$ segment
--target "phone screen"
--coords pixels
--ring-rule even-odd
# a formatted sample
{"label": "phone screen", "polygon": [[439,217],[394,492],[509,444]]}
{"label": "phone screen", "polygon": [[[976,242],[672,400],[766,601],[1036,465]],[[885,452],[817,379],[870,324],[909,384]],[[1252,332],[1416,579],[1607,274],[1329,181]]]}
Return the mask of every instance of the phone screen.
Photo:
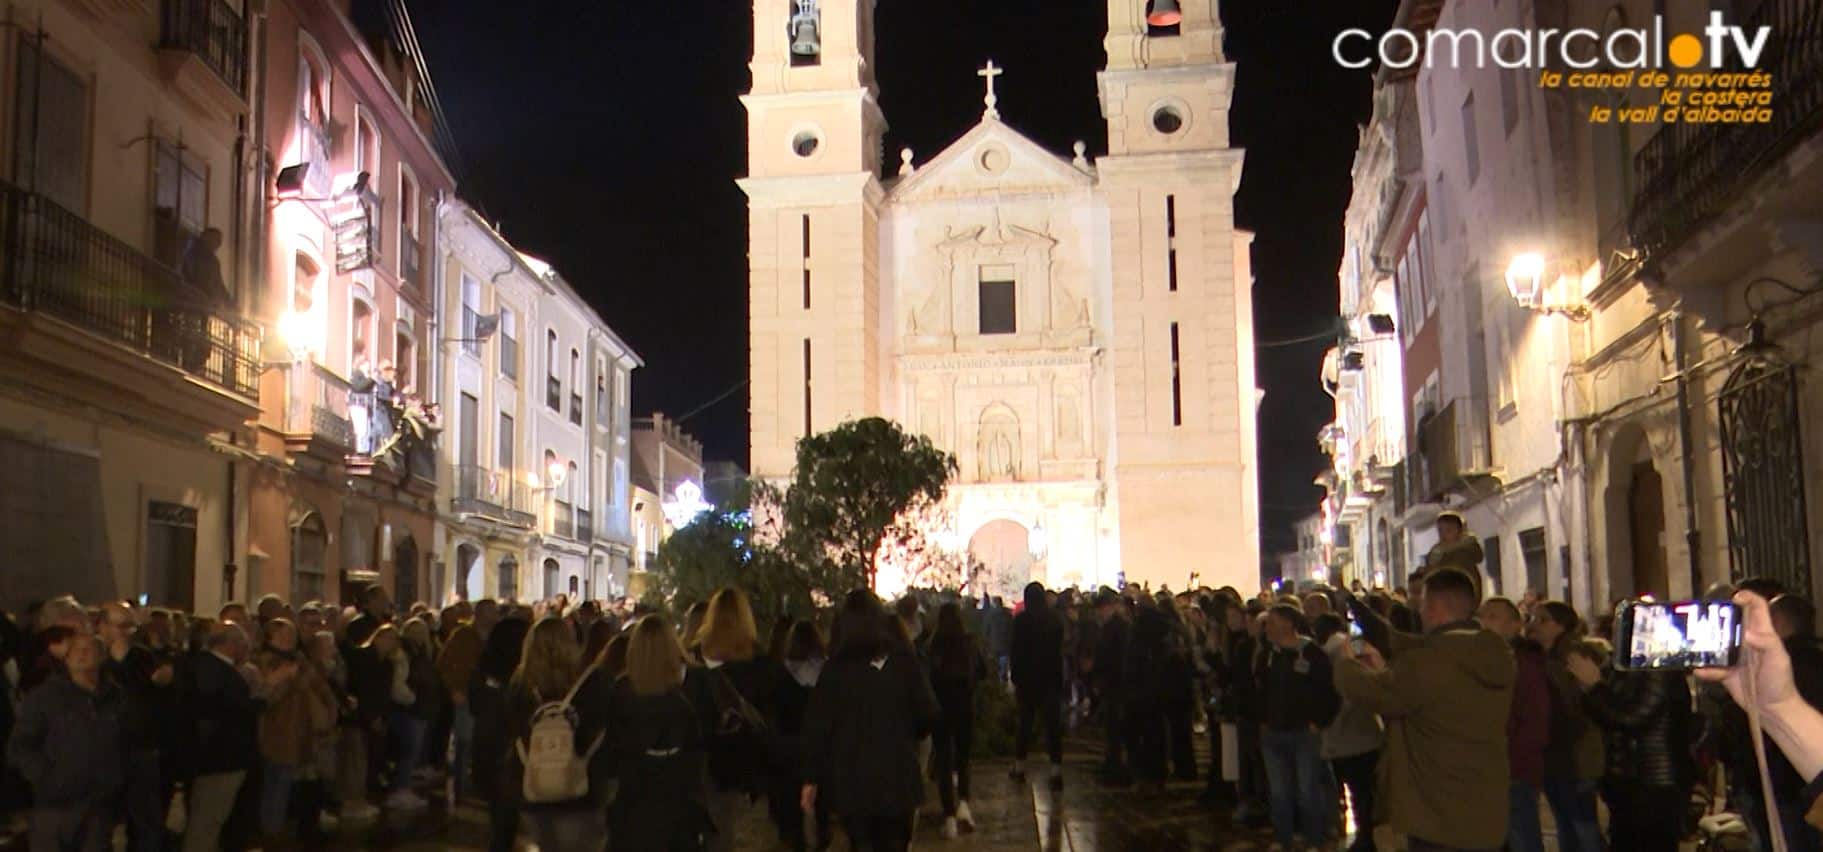
{"label": "phone screen", "polygon": [[1730,601],[1701,601],[1661,602],[1642,600],[1625,603],[1616,622],[1616,663],[1626,669],[1649,670],[1685,670],[1708,667],[1725,667],[1735,664],[1740,649],[1742,624],[1738,607]]}

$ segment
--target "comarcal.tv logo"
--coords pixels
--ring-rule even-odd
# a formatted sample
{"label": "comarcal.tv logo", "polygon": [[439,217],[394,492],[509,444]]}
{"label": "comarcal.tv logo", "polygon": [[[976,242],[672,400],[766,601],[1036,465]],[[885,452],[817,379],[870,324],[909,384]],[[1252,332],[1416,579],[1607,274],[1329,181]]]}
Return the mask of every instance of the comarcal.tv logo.
{"label": "comarcal.tv logo", "polygon": [[1771,27],[1761,26],[1751,30],[1727,23],[1721,12],[1712,12],[1702,32],[1668,35],[1664,17],[1657,16],[1650,27],[1616,29],[1605,34],[1592,29],[1503,29],[1490,34],[1474,29],[1433,29],[1421,34],[1405,28],[1393,28],[1377,39],[1369,31],[1357,28],[1341,32],[1331,45],[1335,62],[1348,69],[1368,68],[1377,60],[1386,67],[1404,70],[1422,61],[1425,68],[1463,68],[1545,69],[1550,68],[1640,70],[1722,70],[1728,68],[1756,69],[1770,39]]}

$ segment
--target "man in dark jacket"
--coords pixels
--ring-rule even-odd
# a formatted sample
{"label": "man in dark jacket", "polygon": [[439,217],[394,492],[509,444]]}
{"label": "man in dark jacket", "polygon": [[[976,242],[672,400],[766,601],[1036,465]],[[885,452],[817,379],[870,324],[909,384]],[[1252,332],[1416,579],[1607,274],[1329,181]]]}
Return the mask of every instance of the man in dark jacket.
{"label": "man in dark jacket", "polygon": [[1106,734],[1106,751],[1102,771],[1105,781],[1119,785],[1130,783],[1131,775],[1126,762],[1126,734],[1124,711],[1127,701],[1122,680],[1123,665],[1128,643],[1128,608],[1125,600],[1111,589],[1103,588],[1098,592],[1096,600],[1097,615],[1101,622],[1093,655],[1093,673]]}
{"label": "man in dark jacket", "polygon": [[1295,845],[1295,837],[1301,834],[1305,845],[1320,846],[1325,842],[1336,805],[1328,767],[1321,757],[1321,730],[1332,721],[1341,703],[1334,687],[1329,656],[1306,635],[1304,616],[1294,605],[1280,604],[1270,608],[1265,627],[1268,649],[1262,662],[1261,675],[1264,714],[1261,746],[1267,771],[1273,828],[1279,844],[1285,849],[1302,848]]}
{"label": "man in dark jacket", "polygon": [[1426,574],[1420,616],[1426,631],[1422,636],[1388,630],[1385,622],[1357,599],[1350,599],[1350,608],[1365,631],[1371,623],[1391,654],[1390,666],[1372,635],[1359,658],[1338,660],[1334,675],[1343,698],[1378,713],[1386,724],[1387,744],[1382,754],[1375,805],[1386,823],[1409,837],[1411,850],[1499,848],[1506,839],[1509,781],[1506,722],[1511,706],[1515,667],[1510,647],[1497,635],[1482,629],[1473,619],[1480,603],[1476,581],[1459,571],[1445,569]]}
{"label": "man in dark jacket", "polygon": [[[192,656],[189,668],[189,710],[196,723],[195,777],[190,782],[188,800],[189,812],[183,846],[184,852],[208,852],[219,847],[221,836],[249,770],[256,768],[258,759],[257,722],[262,706],[255,693],[264,688],[258,671],[247,662],[251,643],[239,624],[224,623],[208,636],[206,649]],[[288,677],[281,668],[275,678]]]}
{"label": "man in dark jacket", "polygon": [[1488,600],[1480,607],[1479,618],[1482,626],[1507,640],[1514,653],[1516,664],[1516,677],[1507,727],[1508,751],[1511,776],[1507,849],[1511,852],[1543,852],[1539,799],[1545,776],[1545,752],[1551,733],[1552,695],[1546,668],[1546,655],[1540,644],[1522,636],[1523,622],[1519,609],[1509,598],[1495,597]]}
{"label": "man in dark jacket", "polygon": [[122,602],[113,602],[103,607],[102,634],[108,655],[103,664],[104,676],[122,690],[125,700],[125,814],[128,827],[129,851],[156,850],[162,846],[172,779],[165,776],[160,766],[166,730],[163,720],[181,712],[174,699],[173,666],[133,639],[135,625],[130,608]]}
{"label": "man in dark jacket", "polygon": [[124,700],[119,690],[100,675],[104,649],[95,637],[85,632],[68,642],[62,672],[56,673],[26,696],[6,748],[7,761],[25,777],[33,794],[29,849],[50,852],[100,852],[111,848],[112,808],[122,784],[122,765]]}
{"label": "man in dark jacket", "polygon": [[1011,674],[1017,700],[1018,720],[1014,766],[1009,774],[1016,780],[1024,780],[1024,759],[1032,738],[1035,717],[1042,715],[1051,765],[1050,785],[1055,789],[1062,786],[1062,702],[1064,626],[1060,617],[1049,606],[1046,589],[1041,583],[1031,582],[1024,589],[1024,609],[1013,621],[1011,649]]}

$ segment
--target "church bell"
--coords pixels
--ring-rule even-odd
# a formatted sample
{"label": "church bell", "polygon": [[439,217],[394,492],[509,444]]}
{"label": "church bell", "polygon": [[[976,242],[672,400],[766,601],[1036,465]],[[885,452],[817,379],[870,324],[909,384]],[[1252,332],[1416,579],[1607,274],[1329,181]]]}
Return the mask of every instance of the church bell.
{"label": "church bell", "polygon": [[1159,27],[1166,27],[1179,25],[1182,20],[1182,15],[1178,0],[1152,0],[1151,7],[1147,17],[1147,23],[1152,26]]}
{"label": "church bell", "polygon": [[797,0],[796,9],[788,26],[792,38],[791,51],[795,56],[810,57],[818,56],[821,50],[820,41],[819,18],[816,0]]}

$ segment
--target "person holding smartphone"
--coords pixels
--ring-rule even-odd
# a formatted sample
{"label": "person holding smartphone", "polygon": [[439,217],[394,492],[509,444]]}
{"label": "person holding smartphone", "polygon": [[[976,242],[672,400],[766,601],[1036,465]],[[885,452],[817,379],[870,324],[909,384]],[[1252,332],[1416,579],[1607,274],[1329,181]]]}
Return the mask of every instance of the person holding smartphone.
{"label": "person holding smartphone", "polygon": [[[1672,670],[1627,670],[1609,663],[1600,666],[1587,653],[1571,653],[1566,666],[1583,693],[1581,702],[1589,718],[1603,730],[1606,769],[1600,792],[1610,811],[1610,844],[1624,838],[1629,850],[1676,852],[1682,829],[1681,815],[1695,772],[1686,745],[1692,739],[1691,694],[1683,672]],[[1615,655],[1626,654],[1629,649],[1619,648]]]}
{"label": "person holding smartphone", "polygon": [[1814,840],[1823,832],[1823,712],[1808,703],[1798,689],[1790,656],[1773,625],[1769,601],[1757,594],[1745,590],[1733,596],[1742,613],[1742,652],[1735,666],[1699,669],[1695,675],[1701,680],[1722,684],[1738,703],[1758,715],[1763,730],[1802,778],[1811,779],[1799,800],[1805,807],[1804,820],[1810,825]]}

